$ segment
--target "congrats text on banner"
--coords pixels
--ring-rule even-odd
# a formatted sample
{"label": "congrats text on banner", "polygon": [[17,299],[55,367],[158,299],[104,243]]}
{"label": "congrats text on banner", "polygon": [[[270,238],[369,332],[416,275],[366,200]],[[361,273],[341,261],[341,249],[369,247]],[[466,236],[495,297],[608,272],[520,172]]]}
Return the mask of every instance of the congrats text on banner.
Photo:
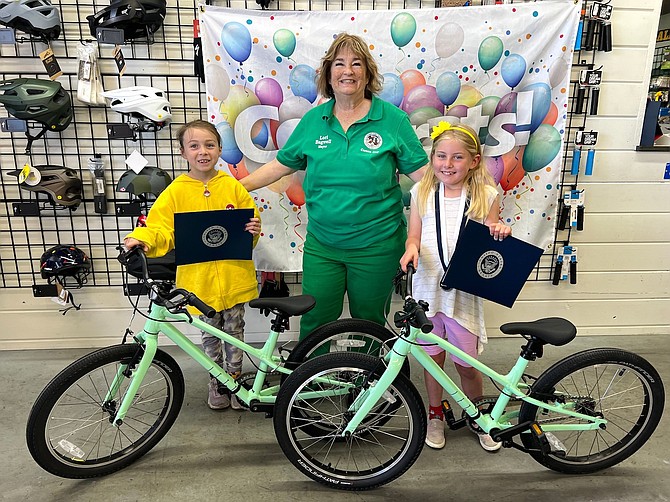
{"label": "congrats text on banner", "polygon": [[[551,244],[566,120],[570,71],[580,9],[571,1],[512,5],[394,11],[317,11],[303,12],[239,11],[213,6],[199,6],[205,66],[208,117],[222,137],[223,150],[219,167],[239,179],[274,158],[306,111],[324,101],[317,93],[315,79],[320,60],[335,37],[343,31],[364,37],[384,76],[383,89],[379,97],[405,110],[425,147],[430,149],[430,129],[441,120],[469,125],[477,131],[484,147],[484,159],[502,194],[501,220],[513,227],[514,236],[546,248]],[[263,232],[255,253],[256,265],[261,270],[300,271],[307,220],[301,171],[252,194],[262,213]],[[403,176],[400,182],[406,194],[412,182]]]}

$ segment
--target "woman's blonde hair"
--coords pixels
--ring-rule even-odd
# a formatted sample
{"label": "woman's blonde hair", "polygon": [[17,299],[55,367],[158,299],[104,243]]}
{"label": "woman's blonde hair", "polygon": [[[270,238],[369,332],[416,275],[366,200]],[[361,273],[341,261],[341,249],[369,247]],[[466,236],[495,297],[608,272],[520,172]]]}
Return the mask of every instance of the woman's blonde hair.
{"label": "woman's blonde hair", "polygon": [[493,178],[486,167],[481,154],[481,145],[476,132],[469,126],[461,124],[447,128],[434,138],[430,156],[430,164],[424,176],[419,182],[417,202],[420,215],[425,215],[428,198],[432,196],[440,183],[433,168],[433,157],[438,144],[443,141],[450,140],[457,140],[464,146],[468,154],[473,158],[479,154],[479,162],[474,168],[469,170],[464,181],[464,185],[467,196],[470,200],[467,216],[476,220],[484,220],[488,214],[490,209],[488,197],[487,185],[495,187],[495,183]]}
{"label": "woman's blonde hair", "polygon": [[377,64],[364,40],[359,36],[346,33],[341,33],[335,39],[321,60],[321,64],[317,79],[317,90],[323,97],[334,98],[333,88],[330,84],[332,65],[339,51],[344,48],[350,49],[356,56],[362,60],[366,69],[366,75],[368,80],[366,84],[365,97],[370,98],[375,94],[381,93],[383,81]]}

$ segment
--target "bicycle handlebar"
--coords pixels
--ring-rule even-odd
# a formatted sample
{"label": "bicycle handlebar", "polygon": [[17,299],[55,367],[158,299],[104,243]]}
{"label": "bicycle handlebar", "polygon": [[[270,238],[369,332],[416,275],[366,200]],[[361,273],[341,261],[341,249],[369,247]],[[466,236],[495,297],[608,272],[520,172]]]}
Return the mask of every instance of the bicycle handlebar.
{"label": "bicycle handlebar", "polygon": [[424,307],[428,308],[426,302],[417,302],[413,299],[412,286],[413,276],[415,272],[415,269],[412,263],[407,263],[407,283],[406,304],[410,299],[413,304],[413,319],[410,321],[413,326],[419,329],[424,333],[428,333],[432,331],[433,327],[433,323],[428,319]]}
{"label": "bicycle handlebar", "polygon": [[201,300],[193,293],[183,289],[176,289],[172,291],[167,295],[161,294],[158,288],[152,287],[155,281],[150,277],[146,254],[140,246],[136,246],[128,250],[119,246],[120,253],[117,259],[123,266],[128,267],[131,257],[135,254],[138,256],[142,272],[142,281],[165,303],[181,295],[182,299],[174,304],[170,304],[175,308],[180,308],[180,306],[186,304],[195,307],[206,317],[211,318],[216,314],[216,310]]}

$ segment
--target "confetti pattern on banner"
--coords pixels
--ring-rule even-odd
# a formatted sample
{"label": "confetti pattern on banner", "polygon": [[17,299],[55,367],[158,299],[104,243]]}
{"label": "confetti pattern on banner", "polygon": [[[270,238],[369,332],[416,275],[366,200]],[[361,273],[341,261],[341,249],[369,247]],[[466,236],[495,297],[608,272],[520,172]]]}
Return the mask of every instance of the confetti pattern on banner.
{"label": "confetti pattern on banner", "polygon": [[[274,158],[306,111],[324,101],[316,90],[315,77],[321,58],[336,35],[344,31],[363,36],[378,64],[385,80],[380,97],[406,111],[425,149],[430,150],[430,129],[441,120],[468,124],[477,130],[484,147],[484,161],[498,184],[502,199],[501,220],[512,227],[515,236],[546,249],[552,244],[568,103],[569,80],[580,9],[570,0],[563,1],[476,7],[406,10],[284,12],[239,10],[201,5],[200,21],[205,67],[208,117],[220,133],[223,144],[220,167],[239,180]],[[254,255],[259,270],[300,271],[308,217],[301,183],[304,173],[298,172],[252,193],[261,213],[264,229]],[[401,181],[405,193],[411,184]]]}

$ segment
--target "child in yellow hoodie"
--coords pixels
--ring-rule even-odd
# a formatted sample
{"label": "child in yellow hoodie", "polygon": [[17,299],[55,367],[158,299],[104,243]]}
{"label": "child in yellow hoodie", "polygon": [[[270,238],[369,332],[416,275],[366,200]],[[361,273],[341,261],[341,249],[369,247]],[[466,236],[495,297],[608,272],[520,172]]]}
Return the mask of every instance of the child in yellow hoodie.
{"label": "child in yellow hoodie", "polygon": [[[179,176],[162,192],[153,205],[146,219],[146,227],[139,227],[125,237],[124,244],[128,249],[141,245],[149,257],[163,256],[175,247],[174,213],[228,209],[254,208],[254,215],[244,229],[254,235],[253,241],[254,247],[257,242],[261,227],[259,213],[250,195],[236,179],[216,169],[222,149],[220,137],[215,127],[207,121],[196,120],[183,125],[177,133],[181,155],[188,162],[189,172]],[[244,336],[244,303],[258,297],[258,287],[253,260],[223,260],[177,266],[176,286],[193,292],[207,304],[218,311],[213,318],[199,317],[204,321],[242,340]],[[243,354],[241,350],[202,331],[202,342],[205,353],[223,367],[223,349],[225,344],[225,359],[227,372],[236,378],[241,372]],[[212,409],[243,409],[235,395],[230,396],[229,391],[212,377],[208,387],[208,406]]]}

